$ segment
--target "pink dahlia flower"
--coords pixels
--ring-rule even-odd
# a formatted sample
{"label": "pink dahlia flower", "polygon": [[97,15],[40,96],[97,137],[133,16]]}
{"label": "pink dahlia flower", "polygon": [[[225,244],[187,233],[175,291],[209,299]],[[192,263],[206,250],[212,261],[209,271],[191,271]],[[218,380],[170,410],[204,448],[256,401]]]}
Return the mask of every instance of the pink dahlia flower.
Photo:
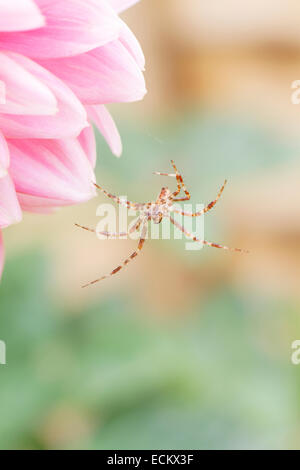
{"label": "pink dahlia flower", "polygon": [[22,211],[47,212],[54,208],[86,201],[94,195],[93,185],[96,156],[95,142],[91,121],[97,126],[107,141],[113,153],[119,156],[122,150],[121,140],[113,119],[104,105],[113,102],[128,102],[142,99],[146,91],[143,73],[144,57],[137,39],[118,15],[138,0],[0,0],[0,279],[3,270],[4,252],[1,229],[22,220]]}

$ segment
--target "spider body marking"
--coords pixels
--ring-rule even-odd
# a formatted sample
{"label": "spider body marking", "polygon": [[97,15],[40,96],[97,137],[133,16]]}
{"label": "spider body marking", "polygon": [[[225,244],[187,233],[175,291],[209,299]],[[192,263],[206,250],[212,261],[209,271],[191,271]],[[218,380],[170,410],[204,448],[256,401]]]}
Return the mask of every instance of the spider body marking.
{"label": "spider body marking", "polygon": [[[162,176],[172,177],[176,178],[177,184],[177,189],[173,192],[167,187],[162,188],[155,202],[139,203],[133,203],[129,201],[125,201],[109,193],[100,186],[95,184],[96,188],[103,192],[106,196],[112,199],[116,202],[128,208],[132,208],[141,213],[135,225],[127,232],[116,233],[98,232],[108,238],[115,238],[125,236],[140,229],[140,238],[137,249],[120,265],[115,268],[112,272],[83,286],[86,287],[97,283],[119,272],[124,267],[128,265],[132,260],[136,258],[143,248],[148,232],[147,223],[152,220],[156,224],[161,223],[164,217],[169,218],[170,222],[190,239],[201,244],[230,251],[241,252],[248,252],[239,248],[231,248],[204,240],[199,239],[189,232],[171,216],[171,212],[181,214],[182,216],[195,217],[201,216],[213,208],[221,196],[227,182],[226,179],[216,198],[200,211],[194,213],[181,211],[174,206],[173,202],[186,201],[190,199],[190,194],[185,185],[182,176],[178,171],[176,166],[173,160],[170,161],[176,173],[169,173],[155,172],[154,174]],[[78,224],[74,224],[78,227],[90,232],[96,233],[96,230]],[[177,197],[183,189],[184,197]]]}
{"label": "spider body marking", "polygon": [[173,204],[173,200],[172,193],[167,187],[163,187],[155,203],[151,203],[150,207],[145,209],[145,217],[147,217],[149,221],[152,220],[156,224],[160,224],[163,218],[168,216],[171,210]]}

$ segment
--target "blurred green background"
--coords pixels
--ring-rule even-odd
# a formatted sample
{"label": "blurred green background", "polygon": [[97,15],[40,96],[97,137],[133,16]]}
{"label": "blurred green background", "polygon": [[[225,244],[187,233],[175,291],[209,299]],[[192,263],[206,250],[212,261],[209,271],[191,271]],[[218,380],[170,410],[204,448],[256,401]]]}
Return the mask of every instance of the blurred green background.
{"label": "blurred green background", "polygon": [[[139,202],[153,199],[167,180],[153,175],[152,171],[168,171],[173,157],[182,172],[195,204],[211,202],[226,177],[230,182],[216,208],[205,217],[205,237],[211,241],[249,249],[249,256],[206,248],[200,251],[185,251],[185,240],[148,240],[141,256],[117,276],[88,289],[80,289],[81,285],[108,272],[136,248],[136,242],[131,240],[102,241],[74,227],[75,222],[90,226],[97,225],[96,209],[99,203],[107,202],[103,195],[79,207],[67,208],[49,216],[27,215],[21,225],[4,230],[8,254],[0,295],[0,338],[7,344],[7,366],[0,366],[0,449],[233,449],[300,448],[300,368],[291,363],[291,343],[300,337],[299,298],[300,257],[299,109],[290,103],[290,83],[298,78],[299,65],[298,36],[284,37],[278,24],[268,28],[268,41],[259,32],[264,20],[267,26],[269,15],[262,16],[257,3],[253,2],[252,28],[246,39],[240,36],[239,21],[226,32],[226,14],[231,17],[235,2],[225,2],[224,23],[216,39],[214,29],[203,36],[186,22],[198,19],[200,25],[205,24],[205,10],[197,17],[193,1],[189,10],[195,14],[182,16],[178,0],[161,2],[145,0],[128,14],[127,21],[138,34],[146,54],[149,95],[144,102],[114,109],[124,144],[124,154],[120,160],[112,157],[102,138],[97,134],[98,154],[97,181],[109,191]],[[157,22],[157,15],[168,15],[168,25]],[[246,13],[234,11],[241,21]],[[272,32],[278,43],[270,42]]]}

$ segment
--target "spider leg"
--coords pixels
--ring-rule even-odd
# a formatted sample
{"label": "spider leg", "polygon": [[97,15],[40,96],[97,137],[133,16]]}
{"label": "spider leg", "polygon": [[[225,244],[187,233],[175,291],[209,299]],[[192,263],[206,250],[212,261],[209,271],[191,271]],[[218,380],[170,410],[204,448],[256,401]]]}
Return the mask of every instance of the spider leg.
{"label": "spider leg", "polygon": [[120,198],[116,196],[109,193],[96,183],[93,183],[95,187],[101,191],[108,197],[112,199],[119,204],[124,206],[128,208],[132,208],[136,210],[141,210],[146,207],[148,207],[152,204],[151,202],[143,203],[133,203],[129,201],[120,199]]}
{"label": "spider leg", "polygon": [[94,229],[83,226],[76,223],[75,226],[76,226],[83,229],[84,230],[97,234],[100,234],[105,236],[108,238],[115,238],[125,236],[126,236],[129,234],[126,232],[115,233],[111,232],[98,232]]}
{"label": "spider leg", "polygon": [[173,193],[172,197],[174,197],[174,195],[178,195],[181,190],[181,184],[178,179],[177,174],[171,173],[158,172],[154,172],[155,175],[171,177],[175,177],[177,180],[177,191],[174,193]]}
{"label": "spider leg", "polygon": [[85,226],[80,225],[76,223],[74,225],[77,227],[81,228],[86,231],[93,232],[91,233],[96,233],[96,230]]}
{"label": "spider leg", "polygon": [[171,177],[175,177],[177,180],[177,190],[172,194],[172,198],[177,196],[180,192],[182,188],[183,189],[187,197],[175,199],[175,201],[185,201],[190,199],[190,194],[186,188],[183,179],[176,166],[173,160],[171,160],[171,163],[175,171],[175,173],[154,172],[155,176],[156,175]]}
{"label": "spider leg", "polygon": [[172,173],[155,172],[153,172],[153,173],[153,174],[161,176],[174,177],[176,178],[176,174]]}
{"label": "spider leg", "polygon": [[108,197],[112,199],[119,204],[120,204],[127,207],[128,208],[134,208],[138,210],[139,207],[143,206],[143,204],[139,204],[130,202],[130,201],[120,199],[120,198],[108,192],[100,186],[98,184],[94,183],[95,187],[101,191]]}
{"label": "spider leg", "polygon": [[171,223],[184,233],[185,235],[194,241],[202,244],[205,245],[230,251],[236,252],[249,253],[247,250],[245,250],[238,248],[229,248],[229,247],[214,243],[204,240],[199,239],[190,233],[180,224],[170,216],[170,219]]}
{"label": "spider leg", "polygon": [[181,188],[182,188],[186,195],[186,196],[187,197],[174,199],[174,201],[184,201],[189,200],[191,196],[184,183],[182,176],[179,172],[175,164],[174,160],[171,160],[171,163],[176,173],[177,185],[177,190],[173,193],[173,197],[176,197],[180,192]]}
{"label": "spider leg", "polygon": [[136,258],[141,251],[144,245],[147,234],[147,227],[146,220],[144,220],[144,222],[141,235],[137,249],[127,258],[125,260],[122,264],[117,267],[110,273],[106,275],[83,286],[83,288],[85,288],[89,286],[97,283],[119,272],[123,267],[127,266],[130,262],[131,261]]}
{"label": "spider leg", "polygon": [[181,211],[177,209],[174,209],[173,212],[178,213],[184,216],[195,217],[201,216],[213,208],[218,201],[227,183],[227,181],[226,179],[218,194],[215,200],[209,203],[205,208],[198,212],[194,213]]}
{"label": "spider leg", "polygon": [[90,232],[103,235],[107,237],[108,238],[116,238],[126,236],[131,233],[132,233],[140,228],[138,227],[140,227],[142,220],[141,216],[137,221],[130,229],[128,232],[121,232],[119,233],[103,231],[105,232],[98,232],[94,229],[89,228],[85,226],[80,225],[76,223],[75,222],[75,226],[76,226]]}

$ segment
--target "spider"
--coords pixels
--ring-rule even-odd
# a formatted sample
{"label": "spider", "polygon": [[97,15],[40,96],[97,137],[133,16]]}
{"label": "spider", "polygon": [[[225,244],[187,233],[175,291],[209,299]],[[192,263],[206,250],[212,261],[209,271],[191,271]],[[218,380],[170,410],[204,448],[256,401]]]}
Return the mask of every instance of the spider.
{"label": "spider", "polygon": [[[141,251],[144,245],[148,231],[147,223],[152,220],[155,224],[159,224],[165,216],[170,220],[172,224],[184,233],[187,237],[196,242],[209,246],[226,250],[238,252],[248,252],[239,248],[232,248],[200,239],[190,233],[172,217],[171,213],[177,213],[183,216],[194,217],[201,216],[213,208],[221,196],[227,182],[226,179],[215,200],[211,202],[203,209],[195,213],[182,211],[173,206],[173,202],[185,201],[190,200],[190,194],[185,185],[183,179],[176,166],[173,160],[170,161],[176,173],[170,173],[154,172],[155,175],[174,177],[177,181],[177,189],[173,192],[167,187],[162,188],[155,202],[139,203],[133,203],[129,201],[121,199],[109,193],[101,187],[94,183],[94,185],[108,197],[112,199],[117,203],[140,212],[137,222],[131,228],[128,232],[113,233],[107,232],[97,232],[109,238],[122,237],[141,229],[140,238],[137,249],[121,264],[108,274],[101,277],[83,286],[84,288],[97,283],[118,273],[121,269],[129,264],[131,260],[135,259]],[[78,227],[90,232],[96,233],[96,230],[78,224],[74,224]],[[184,193],[185,197],[178,197],[182,189]]]}

